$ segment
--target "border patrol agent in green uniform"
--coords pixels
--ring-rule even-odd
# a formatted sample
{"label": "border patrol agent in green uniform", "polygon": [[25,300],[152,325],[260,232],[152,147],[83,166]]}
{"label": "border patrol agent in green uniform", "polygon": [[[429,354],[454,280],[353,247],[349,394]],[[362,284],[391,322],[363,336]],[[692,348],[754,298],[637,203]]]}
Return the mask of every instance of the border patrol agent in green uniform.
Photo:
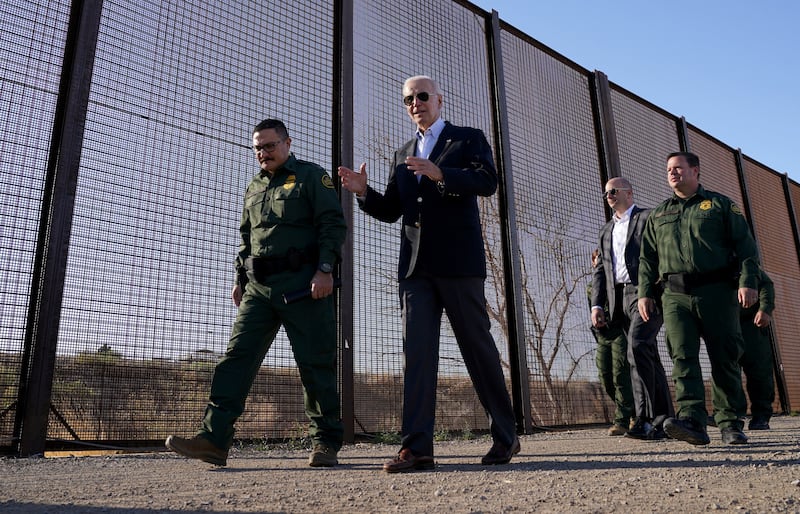
{"label": "border patrol agent in green uniform", "polygon": [[[610,320],[605,326],[597,328],[590,325],[590,329],[597,343],[595,360],[598,371],[598,375],[604,390],[614,403],[615,407],[613,424],[608,430],[608,436],[622,436],[628,431],[634,412],[633,392],[629,362],[627,356],[628,344],[620,319],[611,319],[607,303],[604,307],[605,319]],[[592,305],[591,296],[591,282],[587,287],[587,293],[590,309]],[[595,250],[592,255],[592,263],[593,267],[599,251]]]}
{"label": "border patrol agent in green uniform", "polygon": [[749,430],[769,430],[769,421],[773,412],[773,404],[775,396],[775,390],[773,370],[773,354],[769,334],[769,326],[774,308],[775,297],[774,284],[767,274],[761,269],[758,292],[760,301],[750,307],[741,309],[740,318],[741,329],[744,342],[744,351],[740,361],[746,380],[746,388],[750,403],[751,420],[748,426]]}
{"label": "border patrol agent in green uniform", "polygon": [[[336,376],[336,328],[333,301],[333,266],[339,260],[347,229],[340,203],[330,176],[318,165],[296,159],[290,152],[291,140],[283,122],[267,119],[258,124],[253,132],[253,148],[262,171],[252,179],[247,189],[240,228],[241,240],[237,261],[237,281],[231,296],[239,308],[226,353],[215,368],[209,400],[200,429],[193,439],[169,436],[165,445],[179,454],[221,466],[225,465],[234,434],[234,424],[243,411],[246,398],[263,360],[281,325],[285,328],[303,384],[305,411],[310,421],[309,434],[315,445],[309,461],[310,466],[334,466],[343,436]],[[283,301],[283,294],[310,287],[310,297],[288,304]]]}
{"label": "border patrol agent in green uniform", "polygon": [[661,281],[665,288],[662,299],[664,323],[668,340],[668,349],[673,362],[673,377],[678,408],[677,417],[665,420],[664,429],[670,437],[698,445],[708,444],[710,440],[706,431],[705,389],[699,357],[700,337],[704,339],[712,370],[712,401],[723,441],[729,444],[742,444],[748,441],[742,430],[743,422],[739,417],[746,407],[739,363],[743,347],[737,300],[745,309],[756,303],[759,271],[756,245],[742,212],[728,197],[704,189],[699,183],[699,158],[690,152],[675,152],[667,157],[667,178],[675,194],[652,211],[646,225],[642,240],[639,271],[639,310],[644,320],[656,309],[657,283]]}

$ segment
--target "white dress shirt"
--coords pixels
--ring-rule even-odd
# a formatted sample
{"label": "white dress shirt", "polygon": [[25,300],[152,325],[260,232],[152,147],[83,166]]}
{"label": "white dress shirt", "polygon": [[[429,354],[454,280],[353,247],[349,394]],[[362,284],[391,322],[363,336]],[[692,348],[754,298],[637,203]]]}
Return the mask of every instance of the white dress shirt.
{"label": "white dress shirt", "polygon": [[415,136],[417,140],[415,156],[428,159],[441,133],[445,126],[444,120],[440,117],[423,133],[418,128],[415,132]]}
{"label": "white dress shirt", "polygon": [[625,249],[627,242],[628,230],[632,211],[635,206],[635,204],[628,208],[622,216],[619,216],[615,213],[613,217],[614,225],[612,232],[612,258],[615,284],[621,284],[630,283],[631,279],[625,261]]}

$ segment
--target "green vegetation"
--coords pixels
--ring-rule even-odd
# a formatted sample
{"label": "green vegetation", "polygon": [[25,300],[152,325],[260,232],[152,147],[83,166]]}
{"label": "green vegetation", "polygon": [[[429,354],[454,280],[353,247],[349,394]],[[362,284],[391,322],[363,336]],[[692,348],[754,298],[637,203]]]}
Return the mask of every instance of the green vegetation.
{"label": "green vegetation", "polygon": [[401,444],[401,437],[399,432],[379,432],[372,437],[372,442],[376,443],[392,445]]}

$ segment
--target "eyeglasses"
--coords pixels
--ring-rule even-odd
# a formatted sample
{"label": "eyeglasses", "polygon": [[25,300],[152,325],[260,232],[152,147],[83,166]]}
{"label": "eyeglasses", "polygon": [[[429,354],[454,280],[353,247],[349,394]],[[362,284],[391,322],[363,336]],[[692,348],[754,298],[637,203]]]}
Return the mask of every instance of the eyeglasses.
{"label": "eyeglasses", "polygon": [[603,193],[603,198],[606,199],[610,196],[615,196],[621,191],[628,191],[632,189],[630,188],[613,188]]}
{"label": "eyeglasses", "polygon": [[427,92],[420,92],[415,95],[408,95],[403,98],[403,103],[407,106],[411,106],[413,102],[415,97],[422,102],[427,102],[431,95]]}
{"label": "eyeglasses", "polygon": [[261,151],[263,151],[270,153],[274,151],[280,143],[281,144],[284,140],[282,139],[274,142],[269,142],[262,145],[253,145],[252,148],[255,154]]}

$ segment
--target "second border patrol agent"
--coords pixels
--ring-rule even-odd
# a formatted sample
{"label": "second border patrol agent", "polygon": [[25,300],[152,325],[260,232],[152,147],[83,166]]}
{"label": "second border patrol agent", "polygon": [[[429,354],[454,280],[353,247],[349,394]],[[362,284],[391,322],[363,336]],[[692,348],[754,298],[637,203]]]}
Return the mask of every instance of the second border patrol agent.
{"label": "second border patrol agent", "polygon": [[744,422],[737,416],[746,408],[739,362],[743,347],[737,300],[745,309],[756,303],[759,271],[756,245],[741,210],[726,196],[706,190],[699,184],[699,158],[690,152],[674,152],[667,157],[667,179],[675,194],[654,209],[648,219],[642,239],[639,272],[638,308],[645,321],[656,310],[657,284],[660,280],[665,287],[662,299],[664,324],[669,342],[668,347],[673,363],[673,375],[678,412],[676,418],[667,418],[663,428],[670,437],[698,445],[708,444],[710,440],[706,431],[705,387],[699,358],[700,336],[704,339],[712,370],[712,399],[717,425],[726,444],[742,444],[748,441],[742,430]]}
{"label": "second border patrol agent", "polygon": [[773,370],[773,355],[769,335],[769,326],[775,305],[775,295],[774,284],[768,275],[762,269],[760,276],[758,292],[760,297],[757,302],[748,308],[740,310],[740,322],[744,343],[744,350],[740,362],[746,378],[746,388],[750,403],[751,420],[748,425],[749,430],[768,430],[770,419],[772,415],[775,389]]}

